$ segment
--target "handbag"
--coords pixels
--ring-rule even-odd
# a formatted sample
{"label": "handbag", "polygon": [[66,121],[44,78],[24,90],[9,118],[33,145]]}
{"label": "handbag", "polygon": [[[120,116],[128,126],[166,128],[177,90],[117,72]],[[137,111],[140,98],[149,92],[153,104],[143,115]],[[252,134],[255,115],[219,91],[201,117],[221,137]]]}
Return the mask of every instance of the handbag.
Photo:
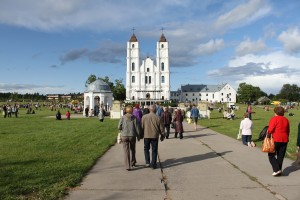
{"label": "handbag", "polygon": [[119,131],[117,138],[117,143],[120,144],[122,143],[121,131],[120,133]]}
{"label": "handbag", "polygon": [[275,148],[274,141],[272,135],[270,137],[266,136],[263,142],[262,147],[262,152],[273,153],[275,152]]}
{"label": "handbag", "polygon": [[171,122],[171,128],[174,129],[175,129],[175,122]]}

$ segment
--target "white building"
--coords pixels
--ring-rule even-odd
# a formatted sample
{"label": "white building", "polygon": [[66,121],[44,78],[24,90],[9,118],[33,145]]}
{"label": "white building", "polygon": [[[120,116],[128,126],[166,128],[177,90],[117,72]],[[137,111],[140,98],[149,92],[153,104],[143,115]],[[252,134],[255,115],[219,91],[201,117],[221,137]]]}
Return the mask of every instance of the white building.
{"label": "white building", "polygon": [[151,104],[155,102],[170,101],[170,73],[169,54],[169,50],[168,43],[163,33],[157,43],[156,52],[156,61],[154,62],[151,58],[147,57],[145,60],[141,60],[140,56],[140,52],[139,43],[134,33],[127,44],[127,59],[126,82],[126,102],[139,102],[142,104]]}
{"label": "white building", "polygon": [[[108,84],[103,81],[99,79],[97,79],[97,80],[87,85],[87,87],[84,93],[84,108],[88,108],[90,111],[93,110],[98,109],[102,106],[106,111],[110,111],[111,105],[112,107],[112,102],[113,94]],[[85,115],[84,111],[83,114],[84,115]]]}
{"label": "white building", "polygon": [[[198,103],[200,101],[204,101],[212,103],[236,103],[236,95],[237,93],[235,89],[227,83],[226,84],[218,85],[206,85],[202,84],[198,85],[189,85],[191,84],[183,85],[181,87],[181,92],[180,96],[179,101],[184,102]],[[179,94],[179,92],[176,93]]]}

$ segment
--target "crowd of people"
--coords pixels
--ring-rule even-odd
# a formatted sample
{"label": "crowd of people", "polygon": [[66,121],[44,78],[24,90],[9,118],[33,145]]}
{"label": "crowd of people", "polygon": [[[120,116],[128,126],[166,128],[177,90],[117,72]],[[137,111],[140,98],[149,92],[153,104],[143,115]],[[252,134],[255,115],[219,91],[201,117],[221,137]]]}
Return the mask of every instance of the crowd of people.
{"label": "crowd of people", "polygon": [[11,105],[9,104],[5,105],[7,104],[3,104],[1,109],[2,111],[3,116],[4,118],[8,117],[8,118],[12,117],[13,114],[17,119],[18,115],[19,105],[17,104]]}
{"label": "crowd of people", "polygon": [[[135,167],[136,163],[136,157],[135,159],[136,150],[135,148],[136,144],[136,140],[144,139],[144,146],[145,166],[155,169],[157,168],[157,162],[158,146],[159,140],[162,141],[165,139],[169,139],[170,135],[170,129],[172,124],[175,131],[174,137],[177,138],[183,139],[183,134],[184,132],[182,123],[185,116],[184,117],[185,112],[178,108],[176,109],[169,108],[168,106],[163,107],[158,104],[146,106],[142,110],[137,103],[134,107],[130,106],[126,106],[124,113],[119,122],[118,129],[121,131],[124,156],[125,169],[130,170]],[[197,111],[194,117],[193,115],[194,120],[198,120],[198,114],[196,117]],[[151,157],[150,154],[150,148],[151,150]]]}
{"label": "crowd of people", "polygon": [[[119,120],[118,128],[121,132],[124,152],[125,169],[130,170],[136,166],[136,160],[135,156],[136,150],[136,140],[144,139],[144,146],[145,166],[155,169],[157,166],[157,156],[159,140],[163,141],[166,137],[167,140],[170,136],[170,128],[173,124],[175,131],[174,137],[182,139],[184,131],[182,123],[185,116],[180,108],[172,111],[167,107],[162,107],[158,105],[145,106],[142,110],[138,104],[133,107],[129,106],[126,107],[123,117]],[[273,137],[274,140],[275,152],[268,153],[268,158],[273,170],[272,176],[280,176],[282,173],[282,166],[286,151],[289,138],[290,129],[289,120],[284,116],[285,110],[283,107],[278,106],[274,108],[274,115],[270,120],[268,126],[266,137]],[[248,105],[241,121],[239,129],[241,135],[242,143],[247,146],[254,147],[257,145],[252,141],[252,131],[253,127],[252,116],[253,111],[251,105]],[[194,104],[189,113],[189,117],[193,120],[194,130],[197,130],[197,122],[200,116],[198,108]],[[230,111],[230,119],[234,119],[235,115],[232,108]],[[299,157],[300,155],[300,135],[298,138],[298,145]],[[152,152],[150,157],[150,148]],[[300,123],[299,125],[299,133],[300,131]]]}

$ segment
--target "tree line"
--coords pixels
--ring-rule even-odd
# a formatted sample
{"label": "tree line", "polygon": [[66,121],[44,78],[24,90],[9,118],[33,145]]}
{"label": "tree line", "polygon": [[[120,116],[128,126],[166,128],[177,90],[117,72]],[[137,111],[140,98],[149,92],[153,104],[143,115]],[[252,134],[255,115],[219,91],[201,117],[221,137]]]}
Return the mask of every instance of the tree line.
{"label": "tree line", "polygon": [[272,93],[268,95],[258,87],[257,86],[253,86],[250,84],[244,83],[240,83],[237,92],[237,102],[252,102],[257,101],[260,97],[265,96],[272,100],[277,100],[283,102],[296,102],[300,101],[300,88],[295,84],[284,84],[277,95],[272,94]]}
{"label": "tree line", "polygon": [[[256,86],[251,85],[244,82],[245,83],[240,83],[237,92],[237,102],[244,103],[257,101],[260,97],[265,96],[272,100],[277,100],[283,102],[296,102],[300,101],[300,88],[295,84],[284,84],[278,94],[275,95],[271,93],[269,95]],[[121,100],[119,101],[125,100],[126,96],[126,91],[125,87],[123,83],[123,79],[116,79],[113,83],[108,76],[102,77],[97,77],[93,74],[88,77],[85,86],[99,79],[103,81],[108,84],[110,88],[113,93],[114,100]],[[29,94],[30,93],[23,94],[19,94],[15,92],[10,93],[0,93],[0,101],[39,101],[43,101],[47,100],[47,96],[42,94],[37,93]],[[76,94],[71,92],[69,95],[74,96],[80,96],[80,93]]]}
{"label": "tree line", "polygon": [[10,93],[12,92],[7,92],[9,93],[0,93],[0,101],[4,102],[9,101],[13,101],[11,102],[18,101],[39,101],[46,100],[48,96],[37,93],[29,94],[31,93],[21,94],[20,94],[16,92]]}

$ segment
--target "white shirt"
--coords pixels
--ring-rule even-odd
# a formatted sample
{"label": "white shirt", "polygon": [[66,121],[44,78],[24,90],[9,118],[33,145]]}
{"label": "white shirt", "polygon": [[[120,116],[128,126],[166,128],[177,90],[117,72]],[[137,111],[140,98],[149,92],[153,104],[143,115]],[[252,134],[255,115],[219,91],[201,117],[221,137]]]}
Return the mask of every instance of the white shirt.
{"label": "white shirt", "polygon": [[242,135],[252,135],[253,122],[248,118],[245,118],[241,121],[240,126],[240,130],[242,131]]}

